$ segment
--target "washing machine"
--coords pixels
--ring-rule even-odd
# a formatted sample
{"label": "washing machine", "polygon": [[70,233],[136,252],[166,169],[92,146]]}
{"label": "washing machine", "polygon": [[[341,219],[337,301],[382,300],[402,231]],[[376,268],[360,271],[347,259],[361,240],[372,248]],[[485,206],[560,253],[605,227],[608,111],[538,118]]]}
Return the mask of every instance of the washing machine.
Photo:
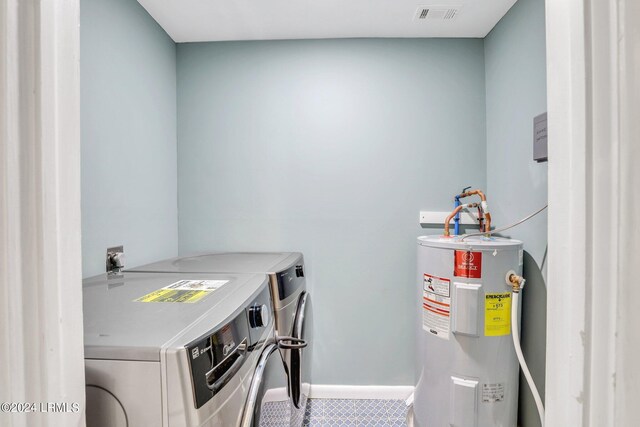
{"label": "washing machine", "polygon": [[239,425],[245,409],[248,393],[263,347],[273,345],[274,327],[268,277],[264,274],[193,274],[124,273],[115,275],[103,275],[83,281],[83,293],[87,426],[95,427],[234,427]]}
{"label": "washing machine", "polygon": [[[286,387],[290,402],[290,418],[292,426],[298,426],[302,424],[306,402],[310,387],[310,346],[295,344],[305,340],[305,321],[306,309],[309,304],[309,295],[306,288],[305,268],[303,254],[295,252],[220,252],[199,254],[169,259],[126,270],[129,272],[206,273],[234,272],[239,273],[266,273],[269,278],[271,296],[274,312],[276,335],[282,339],[292,339],[292,345],[281,345],[279,349],[286,376]],[[276,374],[271,370],[265,383],[267,388],[280,385]]]}

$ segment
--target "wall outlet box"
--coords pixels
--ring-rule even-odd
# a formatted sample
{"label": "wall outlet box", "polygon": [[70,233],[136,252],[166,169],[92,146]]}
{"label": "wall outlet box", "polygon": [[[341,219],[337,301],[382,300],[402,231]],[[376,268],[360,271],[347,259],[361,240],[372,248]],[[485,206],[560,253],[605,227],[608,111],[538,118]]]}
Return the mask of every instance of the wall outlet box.
{"label": "wall outlet box", "polygon": [[547,120],[547,113],[544,113],[535,117],[533,123],[533,159],[537,162],[546,162],[548,159],[548,143]]}

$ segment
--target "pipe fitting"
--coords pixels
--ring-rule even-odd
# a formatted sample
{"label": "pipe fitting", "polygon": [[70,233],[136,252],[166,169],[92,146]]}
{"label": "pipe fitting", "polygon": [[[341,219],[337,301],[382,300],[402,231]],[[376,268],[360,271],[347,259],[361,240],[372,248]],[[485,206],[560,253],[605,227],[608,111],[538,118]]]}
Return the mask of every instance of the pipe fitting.
{"label": "pipe fitting", "polygon": [[471,190],[463,193],[458,196],[460,198],[465,198],[473,195],[477,195],[481,198],[481,203],[480,205],[484,213],[485,221],[484,230],[480,230],[486,232],[490,232],[491,228],[491,216],[489,212],[486,196],[480,189],[474,189],[476,190]]}
{"label": "pipe fitting", "polygon": [[524,287],[525,279],[521,276],[518,275],[512,270],[506,274],[506,281],[508,285],[512,287],[512,291],[515,293],[519,293],[522,288]]}
{"label": "pipe fitting", "polygon": [[479,206],[479,204],[477,203],[469,203],[467,204],[462,204],[456,207],[448,217],[446,218],[444,226],[444,236],[446,237],[450,237],[450,233],[449,229],[451,220],[455,217],[455,215],[461,211],[462,209],[469,208],[474,208]]}

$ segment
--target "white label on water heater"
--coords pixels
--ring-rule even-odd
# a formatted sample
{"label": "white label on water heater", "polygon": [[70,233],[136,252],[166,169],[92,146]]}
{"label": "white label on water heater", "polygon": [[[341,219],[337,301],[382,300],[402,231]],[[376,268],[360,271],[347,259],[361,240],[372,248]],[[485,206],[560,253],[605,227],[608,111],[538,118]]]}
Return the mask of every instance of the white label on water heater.
{"label": "white label on water heater", "polygon": [[442,278],[424,273],[423,281],[423,299],[422,303],[423,309],[423,329],[429,333],[443,339],[449,339],[450,331],[451,308],[450,287],[450,279]]}
{"label": "white label on water heater", "polygon": [[504,383],[491,383],[493,384],[484,383],[482,389],[482,401],[485,403],[493,403],[503,401],[505,394],[505,390]]}

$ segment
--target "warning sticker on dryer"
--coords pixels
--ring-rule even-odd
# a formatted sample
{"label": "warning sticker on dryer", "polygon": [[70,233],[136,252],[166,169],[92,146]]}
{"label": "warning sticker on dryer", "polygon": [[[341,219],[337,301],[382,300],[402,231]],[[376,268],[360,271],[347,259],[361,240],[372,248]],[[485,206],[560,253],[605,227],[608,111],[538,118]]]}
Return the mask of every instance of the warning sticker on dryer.
{"label": "warning sticker on dryer", "polygon": [[423,309],[423,329],[428,332],[442,339],[449,339],[450,331],[450,311],[451,307],[450,288],[450,279],[442,278],[430,275],[425,273],[423,277],[423,299],[422,303]]}
{"label": "warning sticker on dryer", "polygon": [[133,301],[136,302],[166,302],[189,303],[194,303],[199,301],[217,289],[229,282],[228,280],[182,280],[147,294]]}

